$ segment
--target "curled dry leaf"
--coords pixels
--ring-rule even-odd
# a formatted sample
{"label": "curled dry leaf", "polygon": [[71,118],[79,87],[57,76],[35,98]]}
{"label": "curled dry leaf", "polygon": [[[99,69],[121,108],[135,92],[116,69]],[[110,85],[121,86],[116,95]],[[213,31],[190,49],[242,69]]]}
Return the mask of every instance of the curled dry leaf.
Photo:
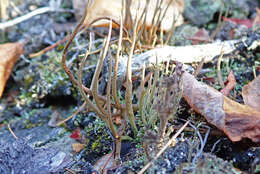
{"label": "curled dry leaf", "polygon": [[246,105],[250,106],[255,109],[260,111],[260,75],[258,75],[253,81],[246,85],[242,88],[242,94],[244,102]]}
{"label": "curled dry leaf", "polygon": [[1,44],[0,47],[0,97],[2,96],[4,89],[6,83],[12,70],[12,68],[15,63],[20,56],[23,52],[23,44],[18,42],[16,43],[11,43]]}
{"label": "curled dry leaf", "polygon": [[236,84],[236,81],[233,71],[231,70],[228,75],[228,76],[225,88],[222,89],[221,92],[223,95],[228,96],[231,90],[235,88]]}
{"label": "curled dry leaf", "polygon": [[[88,1],[90,1],[90,7],[84,23],[86,25],[90,24],[93,21],[98,18],[104,17],[108,17],[113,19],[119,23],[120,23],[120,18],[122,6],[122,0],[108,0],[110,1],[104,0],[73,0],[73,6],[77,14],[76,15],[79,20],[79,12],[82,16],[84,13],[85,7]],[[164,18],[162,22],[161,26],[163,30],[170,30],[172,25],[172,21],[175,20],[175,25],[177,26],[183,24],[183,18],[181,14],[184,9],[184,4],[183,0],[173,0],[175,1],[168,0],[164,0],[160,5],[160,9],[164,11],[167,7],[169,2],[170,4]],[[146,6],[147,1],[143,0],[137,0],[131,1],[127,0],[126,2],[127,4],[131,2],[131,6],[127,8],[131,10],[131,16],[133,21],[138,13],[138,19],[141,15]],[[147,9],[146,26],[151,26],[154,14],[155,9],[157,4],[161,2],[157,0],[151,0]],[[110,21],[102,20],[95,23],[95,26],[108,26]],[[129,26],[129,23],[124,25]]]}
{"label": "curled dry leaf", "polygon": [[183,95],[185,99],[193,109],[197,112],[201,114],[206,118],[208,122],[214,125],[221,130],[233,141],[239,141],[243,138],[248,138],[255,142],[260,142],[260,112],[249,106],[240,104],[228,98],[221,93],[205,84],[198,81],[192,75],[187,72],[183,73]]}

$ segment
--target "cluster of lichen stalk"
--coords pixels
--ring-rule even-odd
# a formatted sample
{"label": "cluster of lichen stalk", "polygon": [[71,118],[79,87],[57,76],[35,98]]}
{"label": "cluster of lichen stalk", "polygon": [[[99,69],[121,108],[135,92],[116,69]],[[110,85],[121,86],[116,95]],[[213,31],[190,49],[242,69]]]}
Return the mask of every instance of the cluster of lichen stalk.
{"label": "cluster of lichen stalk", "polygon": [[[147,5],[144,10],[140,18],[131,21],[133,28],[126,30],[123,26],[123,21],[122,17],[119,24],[108,18],[100,18],[94,21],[88,26],[83,25],[88,9],[87,7],[84,15],[72,34],[64,49],[62,60],[63,68],[70,78],[73,84],[77,86],[84,100],[83,106],[87,105],[88,109],[95,112],[104,122],[106,122],[113,136],[115,144],[114,152],[116,161],[120,159],[121,142],[121,138],[127,125],[126,120],[128,120],[136,137],[138,130],[135,121],[135,117],[134,113],[139,110],[143,122],[145,126],[153,124],[153,118],[149,119],[148,123],[144,115],[144,99],[147,94],[147,90],[144,89],[144,70],[143,70],[141,86],[141,93],[138,104],[133,104],[132,101],[133,95],[131,61],[135,48],[141,48],[140,41],[145,39],[144,43],[152,45],[156,42],[157,38],[156,33],[159,27],[161,19],[165,14],[167,12],[159,11],[160,3],[158,3],[158,8],[155,10],[152,28],[147,32],[142,24],[143,24],[147,13],[147,8],[149,1],[147,1]],[[101,55],[98,61],[93,79],[92,78],[91,88],[87,88],[82,82],[82,71],[88,57],[90,55],[97,52],[91,50],[92,42],[91,33],[89,39],[90,40],[89,47],[85,54],[85,56],[81,61],[76,79],[66,64],[66,56],[68,49],[78,32],[82,31],[82,29],[91,25],[101,19],[109,20],[109,29],[107,37],[104,40],[103,46],[101,50]],[[117,75],[119,58],[121,51],[122,41],[126,40],[131,44],[128,55],[126,77],[126,90],[124,102],[119,101],[117,89]],[[109,58],[109,68],[106,91],[106,97],[98,94],[99,79],[107,53]],[[168,115],[173,113],[172,111],[168,111],[172,109],[172,105],[167,104],[173,97],[168,98],[169,89],[172,85],[168,84],[165,93],[161,99],[166,101],[161,105],[169,106],[167,109],[168,113],[163,113],[163,121],[162,119],[160,137],[162,138],[166,129],[166,124],[169,117]],[[117,41],[117,50],[115,58],[111,56],[110,48],[111,42],[110,43],[112,28],[112,21],[120,27],[119,37]],[[150,103],[155,101],[152,99],[158,77],[157,75],[153,83],[150,95]],[[120,127],[116,127],[113,122],[113,117],[120,116],[121,122]],[[125,9],[125,14],[122,11],[122,16],[125,15],[125,21],[129,19],[130,12]],[[165,108],[156,108],[160,113]],[[124,32],[127,37],[122,37]],[[122,6],[125,7],[129,5],[125,4]],[[167,37],[167,43],[169,38]],[[173,104],[175,108],[177,106]]]}

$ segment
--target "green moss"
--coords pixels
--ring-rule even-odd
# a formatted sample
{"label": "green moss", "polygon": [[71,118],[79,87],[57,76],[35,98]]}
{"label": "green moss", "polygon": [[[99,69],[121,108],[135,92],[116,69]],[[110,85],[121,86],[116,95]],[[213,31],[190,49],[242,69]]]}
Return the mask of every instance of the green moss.
{"label": "green moss", "polygon": [[26,120],[25,123],[25,128],[28,129],[36,127],[43,125],[42,123],[38,123],[38,124],[33,123],[29,120]]}
{"label": "green moss", "polygon": [[98,149],[96,148],[100,148],[101,144],[100,141],[101,137],[98,137],[98,139],[92,143],[91,148],[91,150],[95,151]]}
{"label": "green moss", "polygon": [[19,99],[20,104],[29,104],[33,101],[37,101],[47,96],[47,95],[52,96],[72,96],[76,99],[78,95],[77,90],[73,86],[69,78],[63,69],[61,61],[62,57],[62,52],[51,51],[46,54],[46,57],[38,57],[31,60],[28,66],[19,70],[15,72],[15,76],[14,78],[18,83],[22,84],[21,89],[21,93]]}

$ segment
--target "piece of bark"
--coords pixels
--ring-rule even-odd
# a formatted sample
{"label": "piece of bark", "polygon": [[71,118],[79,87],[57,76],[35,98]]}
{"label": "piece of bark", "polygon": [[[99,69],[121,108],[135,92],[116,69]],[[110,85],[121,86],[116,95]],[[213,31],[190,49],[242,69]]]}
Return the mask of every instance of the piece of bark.
{"label": "piece of bark", "polygon": [[[90,1],[88,8],[88,13],[84,22],[85,25],[88,25],[96,19],[102,17],[107,17],[111,18],[120,23],[120,19],[122,7],[122,0],[108,0],[110,1],[102,0],[73,0],[73,6],[76,12],[76,17],[79,21],[79,19],[84,13],[87,2]],[[164,17],[161,21],[161,29],[168,31],[170,30],[172,26],[173,20],[175,20],[175,26],[180,26],[183,22],[183,18],[181,13],[183,12],[184,8],[184,4],[183,0],[175,0],[173,1],[169,0],[165,0],[160,4],[160,8],[163,14],[164,8],[165,10],[170,2],[170,4]],[[131,1],[127,0],[126,3],[132,2],[129,8],[131,12],[131,17],[134,21],[137,13],[139,19],[146,5],[147,1],[143,0],[137,0]],[[151,0],[148,7],[146,21],[145,26],[151,26],[156,4],[161,1],[155,0]],[[93,25],[95,26],[108,26],[110,21],[105,20],[101,20]],[[131,27],[132,24],[126,23],[123,25]],[[154,19],[157,20],[157,18]]]}
{"label": "piece of bark", "polygon": [[228,75],[228,76],[227,80],[226,85],[221,91],[222,94],[226,96],[227,96],[229,95],[231,90],[235,88],[236,84],[236,81],[233,71],[231,70]]}
{"label": "piece of bark", "polygon": [[[132,71],[134,72],[142,70],[143,66],[148,67],[155,65],[158,61],[158,64],[169,61],[177,61],[183,63],[189,63],[200,62],[204,57],[204,62],[206,63],[213,60],[213,58],[218,57],[222,48],[224,55],[229,54],[236,50],[236,44],[240,43],[240,40],[232,40],[230,41],[218,42],[207,44],[198,45],[178,46],[166,46],[158,48],[153,49],[141,54],[134,56],[132,60]],[[122,56],[119,58],[118,79],[124,78],[125,74],[126,74],[127,56]]]}
{"label": "piece of bark", "polygon": [[258,75],[253,81],[246,85],[242,88],[242,94],[244,102],[246,105],[250,106],[255,109],[260,111],[260,75]]}
{"label": "piece of bark", "polygon": [[4,89],[5,85],[7,81],[12,70],[12,68],[15,63],[20,56],[23,52],[23,44],[18,42],[14,43],[10,43],[2,44],[0,46],[0,97],[1,99]]}
{"label": "piece of bark", "polygon": [[196,80],[192,75],[187,72],[183,73],[183,96],[192,108],[197,112],[201,114],[206,118],[208,122],[214,125],[221,130],[233,141],[239,141],[243,138],[248,138],[255,142],[260,142],[260,112],[249,106],[240,104],[228,98],[221,93],[214,89]]}

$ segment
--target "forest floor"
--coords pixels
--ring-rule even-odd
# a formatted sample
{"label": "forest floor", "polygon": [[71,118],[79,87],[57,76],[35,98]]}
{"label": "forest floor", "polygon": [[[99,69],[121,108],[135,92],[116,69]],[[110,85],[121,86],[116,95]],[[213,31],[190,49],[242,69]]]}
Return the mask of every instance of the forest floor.
{"label": "forest floor", "polygon": [[[100,160],[108,162],[114,147],[113,138],[107,125],[93,112],[81,111],[59,127],[56,124],[73,114],[82,105],[83,100],[77,87],[73,86],[62,66],[62,55],[65,42],[46,52],[35,57],[29,56],[65,38],[73,30],[77,22],[73,13],[72,1],[63,0],[61,6],[69,12],[53,12],[37,15],[23,22],[0,31],[0,42],[4,43],[21,41],[25,43],[24,48],[24,53],[16,63],[7,82],[4,93],[0,101],[0,173],[4,174],[17,173],[81,173],[96,173]],[[169,120],[168,125],[173,125],[175,132],[184,124],[186,120],[190,120],[190,126],[186,127],[180,136],[176,140],[176,144],[168,148],[152,165],[147,172],[152,173],[253,173],[260,173],[260,144],[247,139],[236,142],[232,142],[222,131],[207,122],[203,115],[196,113],[182,97],[175,118]],[[184,24],[175,29],[175,40],[170,40],[168,45],[181,46],[194,44],[195,37],[201,37],[199,44],[209,43],[205,39],[205,30],[209,37],[217,29],[219,15],[221,11],[221,4],[214,4],[214,10],[209,8],[210,2],[200,0],[201,4],[194,6],[195,12],[189,11],[190,5],[185,6]],[[228,75],[232,69],[236,81],[236,85],[227,96],[240,104],[244,104],[242,93],[242,87],[252,81],[260,72],[260,47],[252,51],[243,51],[223,59],[220,69],[224,83],[227,79]],[[147,137],[150,131],[159,131],[157,122],[152,130],[148,130],[142,123],[140,114],[136,112],[136,122],[139,133],[136,137],[128,124],[126,129],[121,151],[121,164],[108,169],[108,173],[136,173],[147,163],[148,158],[145,154],[144,144],[150,141]],[[260,2],[255,0],[251,1],[238,1],[226,0],[224,11],[230,8],[226,18],[213,40],[223,41],[242,38],[253,32],[252,27],[247,25],[257,17],[256,7],[260,8]],[[69,65],[73,73],[77,72],[79,59],[83,57],[88,46],[89,41],[87,32],[77,36],[67,54]],[[222,88],[219,82],[217,65],[219,60],[215,59],[204,64],[196,79],[220,91]],[[48,1],[35,0],[25,0],[21,2],[13,0],[18,10],[9,9],[9,18],[15,18],[41,7],[49,6]],[[83,80],[84,84],[89,87],[91,83],[91,79],[95,71],[95,66],[99,53],[90,56]],[[104,38],[96,34],[93,42],[96,48],[101,48]],[[194,73],[200,63],[190,63],[189,66]],[[104,93],[107,84],[101,82],[99,92]],[[140,78],[133,82],[135,92],[140,84]],[[196,15],[207,12],[208,16],[200,19]],[[125,88],[123,85],[119,92],[123,99]],[[137,91],[132,102],[136,104]],[[155,154],[151,152],[150,157],[154,158]],[[93,30],[104,31],[95,27]],[[99,168],[105,167],[104,162]],[[153,70],[148,69],[146,74]],[[113,32],[118,34],[118,29]]]}

